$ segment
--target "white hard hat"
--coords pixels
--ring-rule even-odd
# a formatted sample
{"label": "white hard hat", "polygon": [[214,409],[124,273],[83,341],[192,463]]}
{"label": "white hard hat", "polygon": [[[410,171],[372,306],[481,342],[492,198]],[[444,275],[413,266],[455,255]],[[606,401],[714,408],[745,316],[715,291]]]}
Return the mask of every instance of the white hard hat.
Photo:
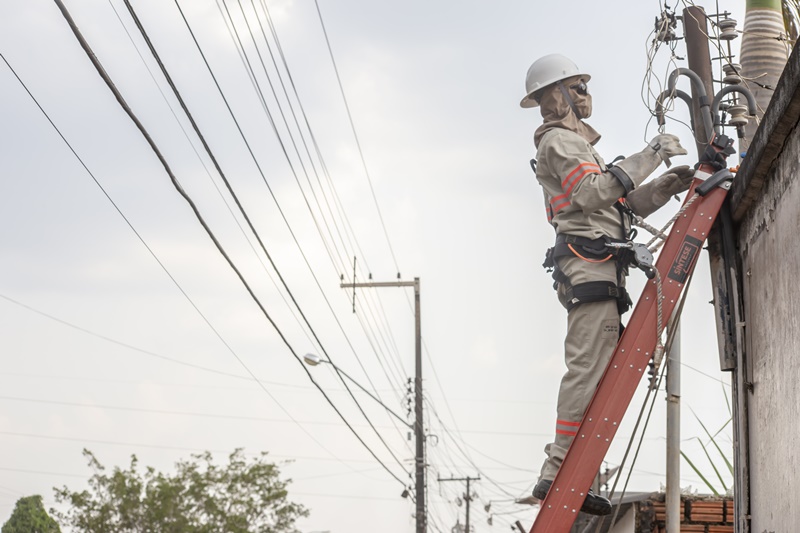
{"label": "white hard hat", "polygon": [[528,70],[526,78],[526,95],[520,103],[521,107],[526,108],[536,107],[540,104],[532,97],[534,93],[553,83],[575,76],[583,76],[587,82],[591,77],[587,74],[583,73],[578,69],[577,65],[565,56],[558,54],[550,54],[540,58],[533,63]]}

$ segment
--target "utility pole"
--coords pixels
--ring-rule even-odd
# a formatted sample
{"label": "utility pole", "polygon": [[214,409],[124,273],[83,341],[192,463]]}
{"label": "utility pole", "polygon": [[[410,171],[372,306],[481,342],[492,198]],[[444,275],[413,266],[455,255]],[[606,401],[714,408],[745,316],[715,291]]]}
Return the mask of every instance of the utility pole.
{"label": "utility pole", "polygon": [[415,485],[416,511],[415,515],[416,533],[427,533],[427,513],[425,442],[423,423],[423,396],[421,340],[420,291],[420,279],[415,276],[414,281],[347,283],[340,284],[341,288],[413,287],[415,304],[415,402],[415,421],[414,425],[415,439]]}
{"label": "utility pole", "polygon": [[[667,368],[667,450],[666,509],[666,533],[679,533],[681,528],[680,495],[680,323],[676,321],[672,345],[668,355]],[[705,89],[707,99],[713,98],[714,92],[711,60],[709,50],[707,18],[704,8],[697,6],[691,6],[683,10],[683,20],[689,69],[699,76]],[[701,102],[701,96],[692,83],[692,113],[694,119],[694,134],[698,157],[703,154],[714,132],[706,130],[706,121],[702,119],[701,113],[707,113],[709,101]],[[715,240],[712,235],[708,240]]]}
{"label": "utility pole", "polygon": [[479,481],[481,476],[473,477],[455,478],[451,476],[450,478],[439,478],[436,480],[440,482],[457,481],[462,481],[466,482],[466,492],[464,496],[464,500],[466,505],[466,519],[465,528],[466,533],[470,533],[470,505],[472,498],[470,488],[470,481]]}
{"label": "utility pole", "polygon": [[667,433],[666,508],[666,533],[680,533],[681,526],[680,509],[680,396],[680,360],[681,356],[680,343],[680,330],[677,322],[667,361]]}
{"label": "utility pole", "polygon": [[[687,51],[687,57],[689,69],[696,73],[702,81],[708,98],[713,98],[714,93],[713,86],[712,68],[708,40],[707,15],[702,7],[694,6],[684,9],[683,14],[684,31]],[[699,156],[703,153],[708,142],[714,132],[705,130],[705,123],[701,118],[701,112],[707,112],[708,107],[701,109],[701,100],[693,84],[692,87],[692,112],[695,119],[695,140]],[[706,105],[711,103],[706,101]]]}

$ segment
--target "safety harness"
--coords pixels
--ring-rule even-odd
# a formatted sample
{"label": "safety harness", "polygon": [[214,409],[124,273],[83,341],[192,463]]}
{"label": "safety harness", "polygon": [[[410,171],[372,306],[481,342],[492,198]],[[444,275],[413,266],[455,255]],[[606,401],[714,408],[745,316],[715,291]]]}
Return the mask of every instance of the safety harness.
{"label": "safety harness", "polygon": [[[548,248],[543,266],[547,272],[552,272],[554,287],[557,291],[559,283],[564,286],[566,300],[565,304],[568,311],[581,304],[609,300],[616,300],[619,313],[623,314],[631,308],[632,302],[628,293],[621,283],[628,270],[628,266],[632,263],[627,243],[632,241],[612,239],[608,237],[593,239],[567,234],[558,234],[554,247]],[[597,263],[614,260],[616,264],[617,281],[592,281],[572,285],[568,276],[557,266],[560,257],[579,257],[585,261]],[[623,245],[617,247],[608,244]]]}
{"label": "safety harness", "polygon": [[[653,273],[653,256],[644,245],[633,242],[637,232],[632,226],[635,215],[622,198],[613,204],[620,214],[623,239],[616,239],[606,236],[594,239],[568,234],[557,234],[555,245],[547,250],[543,266],[552,276],[554,280],[553,289],[558,290],[559,283],[564,286],[565,302],[568,312],[577,306],[586,303],[615,300],[620,316],[632,307],[632,300],[622,283],[631,265],[641,268],[651,278]],[[569,278],[557,265],[560,257],[577,257],[588,262],[599,263],[614,260],[616,264],[616,283],[611,281],[591,281],[573,285]],[[535,173],[536,161],[531,160],[531,165]],[[611,170],[613,163],[607,167]]]}

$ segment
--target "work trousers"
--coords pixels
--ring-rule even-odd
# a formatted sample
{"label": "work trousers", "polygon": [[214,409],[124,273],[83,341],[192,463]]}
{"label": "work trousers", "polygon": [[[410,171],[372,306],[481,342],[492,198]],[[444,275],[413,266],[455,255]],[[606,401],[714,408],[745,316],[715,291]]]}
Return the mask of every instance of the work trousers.
{"label": "work trousers", "polygon": [[[565,342],[565,359],[567,370],[561,381],[558,398],[555,439],[545,447],[546,459],[542,467],[540,479],[553,480],[573,439],[576,434],[584,413],[615,349],[619,338],[620,317],[616,299],[578,305],[568,312],[568,324]],[[617,283],[616,265],[613,259],[600,263],[586,261],[577,257],[563,257],[558,260],[559,267],[569,279],[572,285],[593,281],[610,281]],[[561,283],[558,288],[559,300],[566,309],[565,287]]]}

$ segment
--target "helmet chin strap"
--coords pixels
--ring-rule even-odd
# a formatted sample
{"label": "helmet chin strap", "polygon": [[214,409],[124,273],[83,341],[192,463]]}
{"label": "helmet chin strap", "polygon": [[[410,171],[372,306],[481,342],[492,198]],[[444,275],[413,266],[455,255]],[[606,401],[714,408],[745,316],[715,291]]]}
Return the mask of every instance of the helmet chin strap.
{"label": "helmet chin strap", "polygon": [[571,109],[576,116],[580,120],[585,119],[584,118],[577,108],[567,89],[561,81],[557,81],[556,84],[565,98]]}

